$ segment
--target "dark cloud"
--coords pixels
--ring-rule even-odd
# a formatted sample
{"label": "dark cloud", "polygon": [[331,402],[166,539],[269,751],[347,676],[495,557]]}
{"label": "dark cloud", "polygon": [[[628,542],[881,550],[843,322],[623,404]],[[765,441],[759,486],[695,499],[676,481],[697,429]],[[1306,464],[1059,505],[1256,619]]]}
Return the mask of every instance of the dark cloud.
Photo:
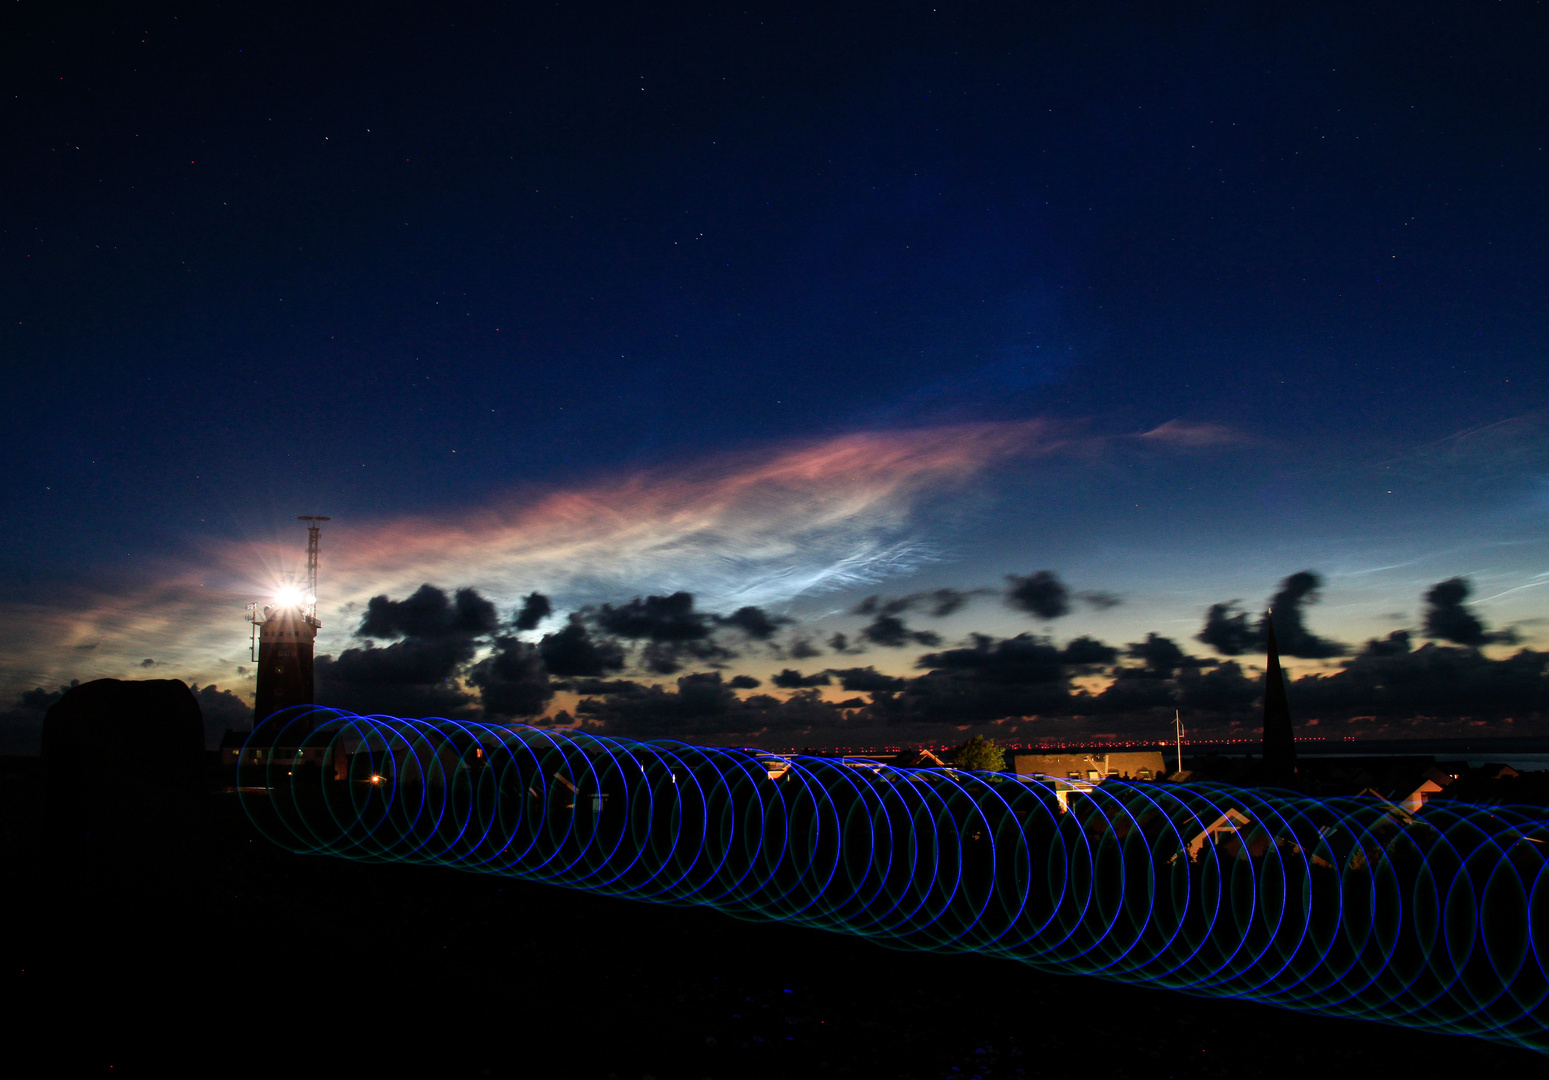
{"label": "dark cloud", "polygon": [[1335,719],[1368,716],[1410,721],[1423,718],[1443,720],[1525,718],[1549,713],[1549,653],[1524,649],[1508,659],[1492,660],[1473,648],[1428,644],[1410,651],[1407,638],[1396,635],[1370,641],[1336,673],[1303,676],[1291,685],[1289,695],[1293,716]]}
{"label": "dark cloud", "polygon": [[971,645],[920,656],[916,666],[931,669],[915,678],[873,687],[838,672],[845,689],[871,690],[874,702],[859,714],[865,720],[949,723],[976,723],[1016,717],[1048,718],[1089,714],[1149,714],[1158,708],[1175,708],[1187,685],[1200,701],[1233,703],[1241,697],[1241,670],[1200,685],[1202,662],[1188,655],[1173,640],[1153,634],[1127,647],[1126,654],[1143,665],[1114,669],[1115,682],[1098,697],[1073,689],[1070,678],[1078,672],[1101,670],[1119,659],[1118,649],[1088,637],[1076,638],[1060,649],[1045,637],[1023,634],[1004,640],[973,634]]}
{"label": "dark cloud", "polygon": [[935,618],[943,618],[949,616],[962,608],[975,596],[987,590],[962,591],[949,588],[940,588],[924,594],[919,594],[919,600],[924,604],[926,613]]}
{"label": "dark cloud", "polygon": [[[1045,638],[1025,634],[1002,640],[976,633],[970,645],[924,654],[916,663],[927,672],[914,678],[901,678],[877,672],[873,667],[829,670],[845,691],[871,694],[873,700],[855,716],[858,721],[870,723],[973,723],[1015,717],[1068,715],[1084,707],[1090,712],[1090,697],[1072,692],[1070,678],[1075,671],[1099,668],[1116,660],[1119,651],[1092,638],[1078,638],[1061,650]],[[859,698],[843,704],[853,709]]]}
{"label": "dark cloud", "polygon": [[1139,667],[1116,667],[1112,672],[1114,681],[1093,700],[1095,712],[1105,714],[1146,714],[1158,709],[1171,709],[1177,707],[1181,691],[1181,672],[1194,673],[1203,665],[1201,661],[1188,655],[1170,638],[1151,633],[1142,641],[1128,644],[1124,651],[1127,658],[1142,661]]}
{"label": "dark cloud", "polygon": [[138,666],[142,668],[150,668],[156,666],[156,660],[149,658],[142,660]]}
{"label": "dark cloud", "polygon": [[898,598],[887,600],[877,595],[867,596],[850,611],[854,615],[872,616],[880,614],[887,615],[896,615],[907,611],[909,604],[908,598]]}
{"label": "dark cloud", "polygon": [[889,599],[876,595],[868,597],[851,610],[853,614],[869,616],[877,615],[896,616],[909,611],[921,611],[933,618],[942,618],[952,615],[978,596],[993,595],[994,590],[984,589],[962,590],[945,587]]}
{"label": "dark cloud", "polygon": [[592,623],[605,634],[645,642],[637,661],[641,667],[654,674],[674,674],[690,662],[717,664],[737,655],[709,639],[719,620],[714,614],[696,610],[692,594],[681,591],[667,596],[647,596],[616,607],[605,604],[590,613]]}
{"label": "dark cloud", "polygon": [[1125,656],[1142,662],[1140,667],[1120,667],[1113,670],[1114,682],[1095,698],[1096,711],[1109,714],[1140,714],[1159,709],[1171,709],[1178,706],[1184,678],[1180,673],[1195,673],[1205,663],[1187,654],[1174,640],[1150,632],[1143,641],[1128,644],[1125,649]]}
{"label": "dark cloud", "polygon": [[625,665],[624,649],[616,643],[605,639],[594,639],[580,615],[572,614],[567,624],[562,630],[545,635],[536,647],[548,672],[558,677],[597,677],[622,670]]}
{"label": "dark cloud", "polygon": [[[1280,655],[1312,659],[1323,659],[1346,655],[1349,649],[1341,643],[1319,637],[1306,628],[1305,607],[1318,601],[1321,579],[1314,571],[1302,571],[1286,577],[1269,603],[1273,616]],[[1204,627],[1195,638],[1224,655],[1233,656],[1266,648],[1267,623],[1262,617],[1255,622],[1241,608],[1238,600],[1211,605],[1207,612]]]}
{"label": "dark cloud", "polygon": [[1183,669],[1177,680],[1177,705],[1191,714],[1200,713],[1254,717],[1262,696],[1262,678],[1248,676],[1236,661],[1227,661],[1205,671],[1195,668]]}
{"label": "dark cloud", "polygon": [[575,680],[565,687],[582,696],[597,696],[613,694],[632,694],[645,690],[645,684],[626,679],[609,680],[603,679],[588,678]]}
{"label": "dark cloud", "polygon": [[1067,586],[1051,571],[1043,570],[1024,577],[1017,575],[1007,575],[1006,603],[1015,609],[1027,612],[1041,619],[1050,620],[1066,615],[1070,609],[1070,595]]}
{"label": "dark cloud", "polygon": [[728,680],[727,685],[734,689],[756,689],[761,686],[761,681],[752,676],[743,674],[734,676]]}
{"label": "dark cloud", "polygon": [[401,602],[380,594],[370,600],[356,635],[368,639],[402,639],[382,648],[369,641],[334,656],[316,658],[316,685],[319,704],[361,712],[413,716],[464,716],[476,711],[476,699],[459,685],[458,678],[477,651],[481,639],[499,627],[495,606],[472,588],[459,588],[450,598],[443,589],[427,583]]}
{"label": "dark cloud", "polygon": [[1514,644],[1518,636],[1510,629],[1494,632],[1489,631],[1485,624],[1465,606],[1472,587],[1465,577],[1454,577],[1436,584],[1424,594],[1426,608],[1424,620],[1424,632],[1427,637],[1476,648],[1489,644]]}
{"label": "dark cloud", "polygon": [[911,680],[896,694],[873,694],[873,703],[859,713],[859,718],[868,721],[947,724],[978,723],[1010,717],[1069,715],[1074,701],[1067,683],[1062,677],[1049,681],[1012,681],[1002,678],[1004,672],[966,668],[934,670]]}
{"label": "dark cloud", "polygon": [[795,659],[807,659],[823,655],[822,650],[817,648],[807,638],[797,638],[789,645],[789,655]]}
{"label": "dark cloud", "polygon": [[940,636],[930,631],[916,631],[909,629],[902,619],[894,614],[879,614],[868,624],[859,631],[861,637],[870,643],[886,647],[899,648],[912,644],[917,644],[929,647],[940,644],[941,640]]}
{"label": "dark cloud", "polygon": [[1412,650],[1412,636],[1409,630],[1397,630],[1392,632],[1384,639],[1372,639],[1367,642],[1360,655],[1365,656],[1389,656],[1407,654]]}
{"label": "dark cloud", "polygon": [[1261,641],[1261,632],[1259,627],[1250,623],[1248,614],[1240,609],[1239,601],[1232,601],[1214,604],[1208,609],[1204,626],[1195,639],[1210,646],[1223,655],[1236,656],[1257,648]]}
{"label": "dark cloud", "polygon": [[775,686],[784,689],[802,689],[830,685],[832,681],[827,672],[819,672],[809,676],[796,670],[787,668],[774,675],[771,680]]}
{"label": "dark cloud", "polygon": [[1141,714],[1160,709],[1171,710],[1177,706],[1178,687],[1172,679],[1159,677],[1144,668],[1120,668],[1115,671],[1115,681],[1094,698],[1095,712],[1106,714]]}
{"label": "dark cloud", "polygon": [[1086,590],[1076,594],[1077,598],[1095,610],[1108,610],[1121,605],[1123,601],[1122,597],[1115,594],[1096,590]]}
{"label": "dark cloud", "polygon": [[974,634],[974,646],[923,655],[917,661],[917,667],[971,673],[977,677],[991,682],[1028,685],[1060,682],[1065,679],[1065,670],[1058,650],[1046,640],[1025,634],[999,641],[986,635]]}
{"label": "dark cloud", "polygon": [[492,652],[471,667],[466,681],[478,690],[486,718],[529,718],[543,712],[554,694],[545,660],[538,647],[515,638],[505,636],[496,638]]}
{"label": "dark cloud", "polygon": [[699,738],[819,728],[833,729],[845,722],[845,713],[820,699],[815,691],[800,691],[784,702],[766,694],[739,699],[719,672],[687,674],[677,679],[677,692],[635,684],[629,692],[582,699],[576,713],[610,734],[649,737]]}
{"label": "dark cloud", "polygon": [[218,748],[221,740],[227,730],[238,730],[250,728],[254,720],[253,707],[229,690],[221,690],[213,684],[201,687],[196,683],[189,687],[199,704],[203,719],[206,747],[210,749]]}
{"label": "dark cloud", "polygon": [[886,675],[876,671],[874,667],[869,666],[864,668],[838,669],[830,669],[828,674],[838,677],[842,689],[851,692],[874,693],[880,692],[885,693],[900,690],[908,683],[908,679]]}
{"label": "dark cloud", "polygon": [[667,596],[649,596],[635,599],[617,607],[604,603],[593,615],[594,624],[606,633],[625,638],[658,642],[683,642],[703,640],[709,637],[714,619],[713,615],[696,611],[692,593],[680,591]]}
{"label": "dark cloud", "polygon": [[316,658],[315,681],[318,704],[365,713],[382,713],[405,716],[463,716],[475,706],[474,697],[461,689],[454,676],[472,658],[476,646],[473,638],[454,637],[438,639],[409,638],[385,647],[366,646],[344,650],[337,658],[327,655]]}
{"label": "dark cloud", "polygon": [[852,643],[847,635],[841,632],[836,632],[826,641],[830,648],[839,653],[849,655],[858,655],[866,650],[863,642]]}
{"label": "dark cloud", "polygon": [[433,640],[453,638],[473,638],[493,633],[499,627],[495,606],[472,588],[458,589],[451,600],[442,589],[426,583],[406,600],[394,601],[383,595],[372,597],[356,635],[363,638],[391,639],[400,637]]}
{"label": "dark cloud", "polygon": [[1081,636],[1070,641],[1059,653],[1060,662],[1066,665],[1081,667],[1103,666],[1113,664],[1118,658],[1118,649],[1088,636]]}
{"label": "dark cloud", "polygon": [[1172,639],[1152,633],[1148,634],[1144,641],[1126,645],[1126,656],[1143,661],[1144,671],[1153,676],[1165,679],[1170,678],[1182,667],[1201,667],[1201,661],[1186,654]]}
{"label": "dark cloud", "polygon": [[1318,637],[1305,627],[1304,607],[1317,602],[1322,580],[1314,571],[1303,571],[1288,576],[1281,584],[1281,588],[1272,598],[1270,604],[1279,650],[1282,655],[1312,659],[1338,657],[1348,653],[1348,648],[1340,643]]}
{"label": "dark cloud", "polygon": [[653,641],[644,646],[639,657],[640,666],[651,673],[664,675],[676,673],[689,663],[701,663],[719,666],[727,660],[735,658],[736,654],[709,641]]}
{"label": "dark cloud", "polygon": [[744,606],[728,616],[715,616],[716,625],[735,628],[754,640],[766,641],[773,637],[781,626],[789,624],[791,620],[783,617],[771,616],[757,606]]}
{"label": "dark cloud", "polygon": [[535,629],[544,619],[554,613],[549,597],[535,591],[524,597],[520,608],[513,617],[513,627],[519,631],[529,631]]}
{"label": "dark cloud", "polygon": [[79,685],[79,680],[73,680],[67,685],[61,686],[56,690],[49,690],[39,687],[20,693],[9,708],[0,713],[0,753],[35,756],[41,753],[41,725],[48,708],[61,699],[66,692]]}

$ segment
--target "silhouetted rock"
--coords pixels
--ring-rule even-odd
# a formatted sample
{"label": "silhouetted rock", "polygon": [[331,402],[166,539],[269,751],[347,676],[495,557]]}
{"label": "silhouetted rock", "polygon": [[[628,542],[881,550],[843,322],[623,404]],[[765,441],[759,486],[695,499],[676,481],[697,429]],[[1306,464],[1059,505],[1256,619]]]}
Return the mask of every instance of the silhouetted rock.
{"label": "silhouetted rock", "polygon": [[82,883],[110,874],[115,890],[151,882],[173,885],[195,850],[205,820],[208,781],[203,749],[204,735],[200,705],[188,686],[179,680],[126,681],[102,679],[74,687],[48,709],[42,725],[42,748],[47,785],[46,808],[49,851],[61,884]]}

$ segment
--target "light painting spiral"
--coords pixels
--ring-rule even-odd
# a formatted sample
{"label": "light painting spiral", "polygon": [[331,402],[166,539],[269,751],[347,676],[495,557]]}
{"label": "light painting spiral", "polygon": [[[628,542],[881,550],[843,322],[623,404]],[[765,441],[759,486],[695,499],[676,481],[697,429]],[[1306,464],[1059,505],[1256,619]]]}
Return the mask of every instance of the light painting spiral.
{"label": "light painting spiral", "polygon": [[658,903],[707,906],[747,919],[776,920],[867,937],[895,948],[998,954],[1041,969],[1488,1038],[1548,1052],[1544,942],[1549,928],[1549,824],[1542,810],[1433,802],[1416,813],[1370,798],[1317,799],[1282,790],[1195,784],[1074,781],[938,769],[899,769],[874,762],[609,738],[569,731],[293,709],[260,724],[242,751],[237,778],[245,810],[267,837],[292,850],[368,861],[437,864]]}

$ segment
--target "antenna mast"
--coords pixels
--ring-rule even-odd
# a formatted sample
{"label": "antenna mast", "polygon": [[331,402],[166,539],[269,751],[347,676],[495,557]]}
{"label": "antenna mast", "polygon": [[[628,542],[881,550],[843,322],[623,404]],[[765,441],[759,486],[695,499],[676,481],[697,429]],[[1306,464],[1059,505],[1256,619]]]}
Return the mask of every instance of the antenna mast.
{"label": "antenna mast", "polygon": [[307,593],[305,599],[305,619],[311,625],[315,627],[320,625],[317,619],[317,577],[320,540],[320,522],[332,520],[325,516],[304,516],[298,516],[298,520],[308,521],[307,575]]}
{"label": "antenna mast", "polygon": [[1178,771],[1181,772],[1183,768],[1182,741],[1184,734],[1184,729],[1181,723],[1181,713],[1175,709],[1175,726],[1178,761]]}

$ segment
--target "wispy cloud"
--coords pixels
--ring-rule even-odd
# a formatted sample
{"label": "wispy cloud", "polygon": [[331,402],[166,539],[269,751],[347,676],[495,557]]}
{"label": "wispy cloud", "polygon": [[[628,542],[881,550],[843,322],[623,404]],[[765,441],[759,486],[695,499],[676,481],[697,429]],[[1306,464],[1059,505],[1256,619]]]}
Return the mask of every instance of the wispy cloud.
{"label": "wispy cloud", "polygon": [[[566,606],[652,591],[687,589],[710,607],[780,604],[804,593],[872,583],[907,573],[937,555],[919,512],[998,463],[1090,443],[1048,423],[1034,422],[964,424],[903,431],[864,432],[655,470],[572,489],[509,494],[461,514],[335,523],[325,535],[319,649],[340,647],[366,600],[378,593],[402,594],[427,581],[450,586],[473,585],[507,607],[526,591],[540,587]],[[146,581],[112,595],[78,594],[46,609],[5,612],[0,636],[10,685],[126,673],[151,655],[162,669],[229,683],[237,666],[249,664],[242,604],[267,595],[301,561],[299,538],[270,546],[223,543],[210,546],[187,565],[147,567]]]}
{"label": "wispy cloud", "polygon": [[1245,441],[1241,435],[1233,430],[1219,425],[1195,423],[1174,419],[1165,422],[1150,430],[1137,434],[1133,437],[1148,444],[1179,448],[1194,448],[1237,444]]}
{"label": "wispy cloud", "polygon": [[1450,483],[1500,479],[1539,480],[1549,474],[1549,417],[1532,412],[1469,428],[1416,448],[1400,456],[1378,463],[1376,468],[1386,474],[1421,480],[1443,480]]}

